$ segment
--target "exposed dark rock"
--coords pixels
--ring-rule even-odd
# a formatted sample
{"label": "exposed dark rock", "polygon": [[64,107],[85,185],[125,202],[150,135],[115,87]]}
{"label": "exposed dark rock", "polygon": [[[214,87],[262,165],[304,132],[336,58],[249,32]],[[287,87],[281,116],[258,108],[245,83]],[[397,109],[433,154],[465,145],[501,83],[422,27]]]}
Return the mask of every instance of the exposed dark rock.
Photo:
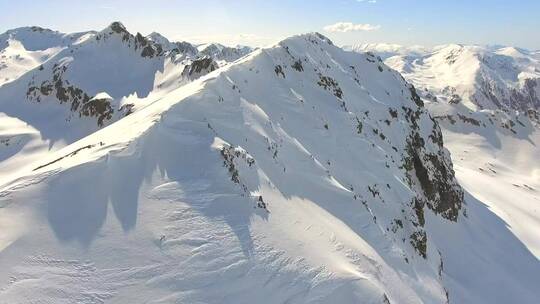
{"label": "exposed dark rock", "polygon": [[29,100],[40,102],[42,97],[48,96],[55,97],[61,104],[66,103],[70,104],[70,111],[80,114],[78,116],[96,117],[98,126],[103,126],[106,120],[110,120],[114,112],[109,99],[94,99],[81,89],[73,85],[70,85],[68,81],[63,79],[63,73],[67,70],[67,66],[62,66],[55,64],[53,68],[53,77],[54,84],[52,84],[47,80],[36,86],[32,81],[29,85],[26,95]]}
{"label": "exposed dark rock", "polygon": [[449,102],[449,103],[454,104],[459,104],[462,100],[462,99],[458,94],[454,94],[450,97]]}
{"label": "exposed dark rock", "polygon": [[73,151],[68,154],[49,162],[43,165],[41,165],[32,170],[35,171],[55,163],[67,157],[75,156],[77,153],[81,151],[86,149],[90,149],[96,146],[97,145],[102,146],[105,144],[102,142],[97,143],[99,144],[95,144],[84,146]]}
{"label": "exposed dark rock", "polygon": [[391,108],[390,107],[389,112],[392,118],[396,118],[398,117],[398,113],[397,110]]}
{"label": "exposed dark rock", "polygon": [[116,33],[127,33],[127,31],[125,27],[122,23],[118,22],[112,22],[110,26],[111,30],[115,32]]}
{"label": "exposed dark rock", "polygon": [[238,170],[237,170],[234,162],[235,154],[235,149],[230,146],[226,146],[221,149],[221,154],[224,159],[223,165],[227,168],[231,177],[231,179],[234,183],[238,184],[240,183]]}
{"label": "exposed dark rock", "polygon": [[114,112],[108,99],[92,99],[82,105],[81,109],[80,114],[84,116],[97,117],[99,126],[103,126],[105,120],[110,120],[112,117],[113,112]]}
{"label": "exposed dark rock", "polygon": [[218,66],[212,58],[206,56],[195,60],[190,64],[186,66],[185,67],[182,73],[182,75],[187,76],[195,76],[193,75],[200,76],[209,73],[217,69],[219,67]]}
{"label": "exposed dark rock", "polygon": [[284,79],[285,78],[285,74],[281,65],[276,65],[274,70],[277,76],[281,75]]}
{"label": "exposed dark rock", "polygon": [[417,106],[422,107],[424,106],[424,104],[420,97],[417,93],[415,87],[411,84],[409,88],[411,95],[412,100],[416,103]]}
{"label": "exposed dark rock", "polygon": [[292,66],[292,68],[293,68],[298,71],[301,72],[303,72],[304,71],[301,60],[297,60],[297,62],[296,60]]}
{"label": "exposed dark rock", "polygon": [[458,113],[457,115],[463,122],[472,124],[476,126],[480,126],[481,122],[473,118],[468,117]]}
{"label": "exposed dark rock", "polygon": [[451,163],[444,155],[442,146],[438,154],[429,153],[425,151],[423,140],[416,134],[408,139],[407,155],[405,162],[407,164],[406,168],[410,171],[411,163],[414,170],[414,176],[418,182],[427,200],[426,205],[434,212],[451,221],[457,221],[458,215],[462,205],[464,193],[457,183]]}
{"label": "exposed dark rock", "polygon": [[357,133],[360,134],[362,133],[363,126],[362,122],[357,118],[359,117],[356,117],[357,127]]}
{"label": "exposed dark rock", "polygon": [[143,36],[139,33],[133,35],[119,22],[114,22],[109,26],[110,32],[103,32],[96,35],[95,38],[97,40],[104,40],[108,39],[112,36],[119,35],[128,47],[132,47],[136,50],[141,50],[140,55],[145,58],[152,58],[158,56],[164,55],[163,47],[159,44]]}
{"label": "exposed dark rock", "polygon": [[333,78],[319,74],[319,80],[317,84],[322,87],[326,90],[332,91],[333,93],[337,98],[342,99],[343,95],[343,93],[339,85]]}
{"label": "exposed dark rock", "polygon": [[132,104],[125,104],[121,106],[119,110],[120,112],[124,113],[124,116],[127,116],[133,113],[133,109],[134,105]]}
{"label": "exposed dark rock", "polygon": [[410,242],[413,247],[417,252],[418,254],[424,258],[427,258],[427,236],[425,232],[426,231],[417,231],[410,235]]}

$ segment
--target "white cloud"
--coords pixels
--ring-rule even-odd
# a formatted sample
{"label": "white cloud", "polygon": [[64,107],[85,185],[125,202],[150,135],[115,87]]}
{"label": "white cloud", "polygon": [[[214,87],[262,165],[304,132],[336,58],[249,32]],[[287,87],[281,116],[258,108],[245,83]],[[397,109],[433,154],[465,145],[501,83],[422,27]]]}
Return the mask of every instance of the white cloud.
{"label": "white cloud", "polygon": [[330,25],[325,26],[323,30],[330,32],[343,32],[341,33],[356,31],[371,31],[380,29],[381,27],[380,25],[362,24],[355,24],[351,22],[337,22],[337,23]]}
{"label": "white cloud", "polygon": [[374,3],[377,3],[377,0],[357,0],[357,2]]}

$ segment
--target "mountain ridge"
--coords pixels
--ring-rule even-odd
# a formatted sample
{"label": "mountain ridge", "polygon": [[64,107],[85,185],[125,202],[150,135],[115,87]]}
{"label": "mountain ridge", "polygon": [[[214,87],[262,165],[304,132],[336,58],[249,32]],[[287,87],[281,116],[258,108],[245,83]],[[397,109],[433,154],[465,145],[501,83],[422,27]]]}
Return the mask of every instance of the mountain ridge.
{"label": "mountain ridge", "polygon": [[[529,249],[535,238],[517,233],[489,207],[502,207],[469,190],[472,179],[463,179],[463,171],[481,164],[483,175],[495,170],[503,179],[506,192],[515,174],[500,161],[488,166],[474,144],[477,134],[502,131],[512,145],[519,140],[536,140],[532,123],[506,112],[470,112],[463,104],[435,103],[423,97],[423,93],[372,53],[344,52],[319,32],[290,37],[270,47],[258,49],[223,66],[208,56],[192,59],[184,52],[161,49],[178,68],[164,69],[162,86],[151,86],[146,98],[137,98],[131,114],[98,127],[95,120],[87,120],[93,131],[75,138],[64,147],[46,152],[4,180],[0,189],[0,227],[4,233],[0,241],[0,297],[15,303],[43,300],[58,303],[134,302],[241,303],[479,303],[510,302],[533,303],[538,297],[538,258]],[[137,60],[163,60],[150,40],[162,37],[126,34],[124,26],[112,24],[97,41],[84,40],[88,44],[131,43],[125,50]],[[467,154],[463,146],[447,151],[447,137],[468,136],[463,145],[479,153],[472,165],[459,160]],[[519,184],[519,198],[534,199],[534,171]],[[107,100],[123,96],[98,85],[92,98]],[[52,100],[25,105],[70,110]],[[528,148],[526,157],[516,165],[519,169],[536,151]],[[148,45],[152,48],[152,58],[140,56]],[[7,104],[0,85],[0,103],[5,109]],[[488,128],[503,121],[508,128]],[[187,74],[195,76],[189,81],[178,81]],[[36,133],[45,134],[44,129],[34,124]],[[42,71],[55,70],[52,61]],[[493,142],[502,136],[484,136]]]}

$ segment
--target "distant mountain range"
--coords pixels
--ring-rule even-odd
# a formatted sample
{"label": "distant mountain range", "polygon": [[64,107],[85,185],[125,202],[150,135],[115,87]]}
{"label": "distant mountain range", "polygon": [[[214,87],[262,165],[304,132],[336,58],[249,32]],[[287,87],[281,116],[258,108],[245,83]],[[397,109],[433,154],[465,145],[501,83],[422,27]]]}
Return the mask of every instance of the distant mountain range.
{"label": "distant mountain range", "polygon": [[400,72],[409,81],[419,88],[421,96],[430,100],[440,99],[454,103],[462,102],[471,109],[500,109],[525,111],[540,108],[540,56],[538,51],[529,51],[521,48],[497,46],[489,46],[445,45],[432,48],[418,47],[405,47],[397,45],[383,44],[367,44],[344,48],[351,50],[363,52],[368,51],[374,52],[383,58],[386,64]]}

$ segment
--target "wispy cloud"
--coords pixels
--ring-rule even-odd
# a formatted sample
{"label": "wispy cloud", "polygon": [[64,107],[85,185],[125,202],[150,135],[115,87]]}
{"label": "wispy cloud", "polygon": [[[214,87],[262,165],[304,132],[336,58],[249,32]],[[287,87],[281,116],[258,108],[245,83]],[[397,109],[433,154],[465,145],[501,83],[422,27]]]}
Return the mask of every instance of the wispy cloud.
{"label": "wispy cloud", "polygon": [[380,25],[362,24],[355,24],[351,22],[337,22],[337,23],[330,25],[328,25],[323,28],[325,31],[332,32],[341,32],[341,33],[357,31],[371,31],[380,29],[381,27]]}
{"label": "wispy cloud", "polygon": [[377,0],[357,0],[357,2],[370,3],[377,3]]}

